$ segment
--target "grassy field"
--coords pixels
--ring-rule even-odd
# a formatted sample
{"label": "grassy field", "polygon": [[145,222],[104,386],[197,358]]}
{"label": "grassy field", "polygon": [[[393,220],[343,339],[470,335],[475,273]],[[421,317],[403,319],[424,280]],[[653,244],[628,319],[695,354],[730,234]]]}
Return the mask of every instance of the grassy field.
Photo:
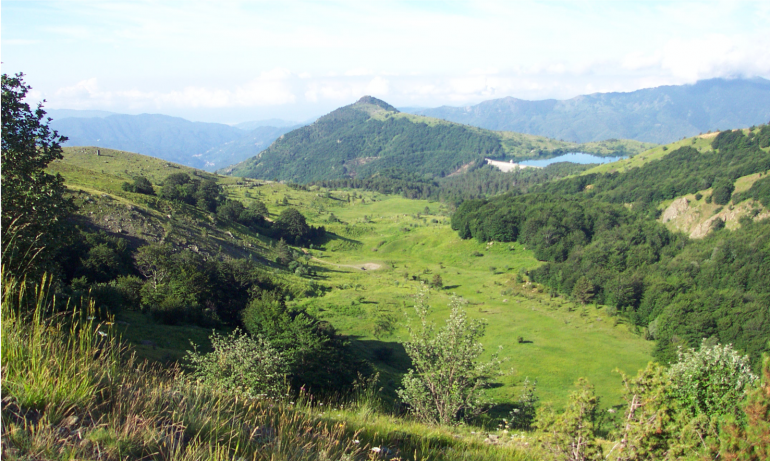
{"label": "grassy field", "polygon": [[[423,281],[430,282],[436,274],[441,276],[444,288],[430,290],[430,300],[437,323],[447,316],[450,296],[457,294],[467,300],[469,315],[488,321],[485,343],[488,353],[502,346],[502,355],[510,360],[504,366],[509,372],[490,393],[500,403],[516,400],[519,392],[518,385],[526,378],[537,379],[541,399],[562,405],[573,383],[580,376],[589,377],[608,406],[619,403],[620,380],[614,369],[634,373],[649,361],[652,345],[631,332],[615,318],[607,316],[601,306],[578,306],[562,298],[551,298],[532,285],[516,281],[516,274],[541,265],[530,252],[517,243],[481,243],[471,240],[461,240],[449,226],[449,218],[444,205],[355,190],[356,199],[347,200],[354,191],[329,191],[315,187],[308,191],[291,190],[282,185],[272,183],[259,187],[258,195],[246,196],[243,188],[227,188],[231,195],[246,202],[257,198],[263,200],[274,214],[280,213],[284,196],[316,225],[323,225],[335,235],[318,248],[309,249],[322,283],[332,289],[323,297],[299,299],[292,302],[330,321],[344,334],[352,337],[357,348],[381,369],[387,390],[395,390],[408,362],[399,343],[406,339],[404,325],[407,316],[413,313],[414,298]],[[392,319],[397,327],[393,336],[374,337],[375,321],[384,318]],[[386,360],[378,360],[384,349],[389,349]]]}
{"label": "grassy field", "polygon": [[[443,204],[352,190],[294,189],[280,183],[211,176],[220,181],[229,196],[248,204],[256,199],[265,202],[274,220],[287,206],[299,209],[312,225],[324,225],[331,234],[323,244],[306,249],[319,276],[313,281],[326,287],[325,296],[309,298],[297,297],[288,301],[332,322],[341,333],[350,337],[355,348],[381,371],[385,388],[392,396],[409,364],[400,343],[406,339],[404,324],[413,311],[414,295],[438,273],[443,281],[443,289],[431,289],[429,297],[437,323],[447,316],[450,297],[455,293],[468,301],[468,314],[489,322],[484,342],[489,354],[501,345],[507,373],[489,393],[500,404],[515,401],[524,378],[537,379],[539,397],[560,407],[578,376],[589,377],[606,406],[620,403],[620,379],[613,369],[634,373],[651,359],[652,344],[631,332],[617,317],[609,317],[601,306],[578,306],[562,298],[552,298],[517,275],[541,264],[522,245],[461,240],[449,226],[449,212]],[[145,196],[122,191],[119,185],[139,172],[156,184],[171,173],[193,170],[140,155],[102,149],[100,154],[81,148],[67,150],[64,160],[54,163],[49,170],[61,173],[82,207],[80,213],[105,230],[147,241],[165,238],[180,246],[219,249],[235,257],[252,257],[270,264],[270,239],[237,226],[225,229],[212,225],[210,217],[192,208],[162,209]],[[143,357],[159,360],[180,359],[191,340],[206,347],[207,331],[196,327],[156,325],[135,312],[122,315],[123,333]],[[285,272],[272,264],[265,267],[298,288],[312,281]],[[392,334],[375,336],[375,324],[384,320],[396,327]]]}

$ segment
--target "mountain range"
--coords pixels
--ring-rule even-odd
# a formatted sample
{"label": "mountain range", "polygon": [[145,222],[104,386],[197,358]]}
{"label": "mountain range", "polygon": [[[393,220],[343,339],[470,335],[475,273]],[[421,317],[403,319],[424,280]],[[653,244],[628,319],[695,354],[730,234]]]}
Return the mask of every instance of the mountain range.
{"label": "mountain range", "polygon": [[[597,154],[634,154],[638,149],[616,139],[624,139],[653,143],[665,143],[706,132],[756,125],[770,121],[770,81],[760,78],[748,79],[715,79],[700,81],[692,85],[664,86],[625,93],[597,93],[564,100],[529,101],[508,97],[465,107],[404,108],[399,111],[385,103],[354,112],[338,109],[312,125],[276,119],[243,122],[233,126],[219,123],[192,122],[181,118],[155,114],[127,115],[103,111],[49,110],[53,128],[69,138],[64,146],[98,146],[141,153],[209,171],[222,170],[231,165],[242,174],[298,180],[339,178],[373,171],[388,162],[381,158],[416,154],[408,167],[429,175],[449,174],[457,168],[483,155],[516,158],[547,156],[576,149]],[[312,161],[305,168],[314,169],[300,175],[295,167],[279,172],[278,164],[266,168],[272,155],[301,138],[295,157],[304,159],[313,149],[338,163],[319,169]],[[281,141],[247,172],[240,163],[261,153],[277,140]],[[375,125],[383,129],[371,141],[353,140],[366,135]],[[471,143],[458,150],[458,135]],[[281,136],[299,128],[306,130],[281,140]],[[442,154],[444,159],[427,158]],[[605,143],[601,147],[585,143]],[[353,132],[351,123],[360,125]],[[426,141],[425,136],[440,136]],[[407,166],[399,160],[397,166]]]}
{"label": "mountain range", "polygon": [[156,114],[130,115],[96,111],[50,110],[49,114],[53,119],[50,126],[69,139],[63,146],[97,146],[139,153],[209,171],[239,162],[262,151],[276,139],[297,126],[286,126],[284,121],[272,120],[267,122],[284,122],[284,126],[265,126],[258,122],[247,122],[240,127],[216,123],[192,122],[182,118]]}
{"label": "mountain range", "polygon": [[762,78],[746,79],[717,79],[703,80],[693,84],[643,89],[631,92],[596,93],[563,100],[530,101],[509,97],[485,101],[476,105],[463,107],[403,108],[402,111],[456,122],[492,130],[520,132],[576,142],[587,142],[615,138],[630,139],[661,144],[711,131],[740,128],[765,123],[770,119],[770,81]]}

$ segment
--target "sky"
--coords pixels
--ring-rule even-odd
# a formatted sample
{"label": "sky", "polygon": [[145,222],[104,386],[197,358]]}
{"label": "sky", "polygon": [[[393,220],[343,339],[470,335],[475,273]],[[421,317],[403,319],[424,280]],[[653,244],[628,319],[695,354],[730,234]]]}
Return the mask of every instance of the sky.
{"label": "sky", "polygon": [[770,1],[498,1],[235,1],[28,1],[3,0],[0,4],[0,49],[3,73],[25,72],[34,102],[45,98],[47,108],[102,110],[123,113],[161,113],[199,121],[229,123],[276,118],[303,122],[355,101],[363,95],[373,95],[397,107],[464,106],[507,96],[530,100],[563,99],[596,92],[626,91],[714,78],[770,77]]}

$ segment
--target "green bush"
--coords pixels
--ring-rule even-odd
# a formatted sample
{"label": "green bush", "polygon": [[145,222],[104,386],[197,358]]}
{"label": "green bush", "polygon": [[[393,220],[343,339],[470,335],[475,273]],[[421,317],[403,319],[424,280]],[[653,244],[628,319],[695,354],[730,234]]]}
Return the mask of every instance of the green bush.
{"label": "green bush", "polygon": [[704,340],[699,349],[679,350],[679,361],[671,366],[669,374],[673,382],[674,395],[684,409],[692,416],[705,415],[711,418],[719,415],[732,414],[737,415],[739,404],[748,390],[752,389],[758,382],[758,378],[751,370],[749,357],[740,355],[731,345],[710,345]]}
{"label": "green bush", "polygon": [[415,309],[420,322],[418,328],[408,325],[411,340],[403,345],[412,361],[412,367],[402,381],[402,388],[397,391],[400,398],[408,405],[411,412],[422,421],[441,424],[454,424],[460,419],[468,419],[480,413],[486,406],[482,393],[489,377],[498,370],[500,363],[496,352],[486,363],[479,360],[484,350],[483,346],[478,340],[484,335],[485,325],[482,321],[468,319],[463,307],[466,302],[455,295],[450,302],[451,313],[444,327],[437,330],[428,320],[429,307],[424,303],[427,294],[424,289],[418,296]]}
{"label": "green bush", "polygon": [[210,336],[213,351],[206,354],[199,353],[195,347],[193,351],[188,351],[187,358],[194,370],[191,376],[205,385],[224,392],[241,394],[251,398],[277,398],[285,392],[283,386],[285,377],[288,372],[288,363],[285,355],[276,349],[261,336],[251,338],[237,329],[227,336],[214,333]]}

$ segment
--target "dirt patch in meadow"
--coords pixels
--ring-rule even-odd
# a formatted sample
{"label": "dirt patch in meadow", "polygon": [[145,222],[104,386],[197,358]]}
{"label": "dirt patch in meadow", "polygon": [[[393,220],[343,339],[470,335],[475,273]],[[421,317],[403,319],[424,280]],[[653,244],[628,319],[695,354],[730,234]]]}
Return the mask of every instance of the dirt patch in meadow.
{"label": "dirt patch in meadow", "polygon": [[381,264],[373,263],[349,264],[339,264],[333,263],[326,261],[313,257],[312,260],[325,264],[334,266],[339,267],[344,267],[366,271],[379,270],[382,266]]}

